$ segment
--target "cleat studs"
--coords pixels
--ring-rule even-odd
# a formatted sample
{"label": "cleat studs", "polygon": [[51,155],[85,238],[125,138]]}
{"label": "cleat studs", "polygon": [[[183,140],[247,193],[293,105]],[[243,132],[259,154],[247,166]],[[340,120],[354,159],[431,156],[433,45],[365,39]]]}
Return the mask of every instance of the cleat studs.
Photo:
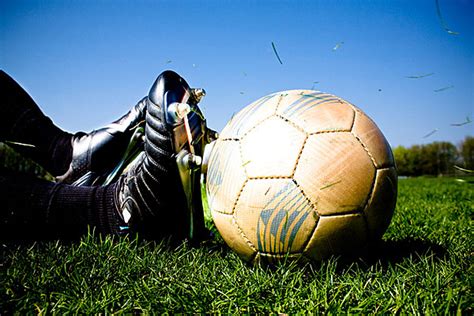
{"label": "cleat studs", "polygon": [[196,167],[200,166],[202,163],[202,157],[189,153],[186,157],[185,159],[187,160],[187,165],[189,169],[193,169]]}
{"label": "cleat studs", "polygon": [[196,103],[199,103],[201,100],[206,94],[205,90],[201,88],[195,88],[190,90],[194,99]]}

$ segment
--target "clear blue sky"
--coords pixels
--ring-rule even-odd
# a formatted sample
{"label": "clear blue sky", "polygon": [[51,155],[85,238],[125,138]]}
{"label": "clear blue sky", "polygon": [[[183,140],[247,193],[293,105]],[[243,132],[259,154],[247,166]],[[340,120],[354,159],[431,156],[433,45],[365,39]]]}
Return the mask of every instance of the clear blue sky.
{"label": "clear blue sky", "polygon": [[[302,88],[312,88],[334,94],[355,104],[375,120],[393,147],[445,140],[458,144],[466,135],[474,135],[474,123],[455,128],[449,124],[465,122],[468,115],[474,121],[474,0],[438,0],[445,25],[460,35],[452,35],[445,31],[437,13],[435,0],[415,1],[148,1],[16,1],[2,0],[0,4],[0,67],[19,81],[34,98],[43,110],[61,127],[71,132],[94,129],[118,117],[147,93],[156,76],[165,69],[172,69],[184,76],[191,85],[205,88],[208,94],[201,104],[211,127],[221,131],[234,112],[260,97],[275,91]],[[279,63],[271,48],[273,41],[284,64]],[[405,78],[435,73],[420,79]],[[435,129],[439,129],[426,139],[422,137]],[[433,91],[445,87],[452,87],[443,91]],[[332,50],[340,42],[338,49]]]}

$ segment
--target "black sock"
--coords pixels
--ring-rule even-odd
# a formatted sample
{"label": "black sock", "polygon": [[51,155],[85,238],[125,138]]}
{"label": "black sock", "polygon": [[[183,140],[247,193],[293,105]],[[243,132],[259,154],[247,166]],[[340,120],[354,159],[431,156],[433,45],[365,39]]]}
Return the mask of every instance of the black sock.
{"label": "black sock", "polygon": [[64,131],[59,128],[46,116],[42,112],[33,100],[23,88],[4,72],[0,70],[0,141],[4,141],[21,154],[34,160],[55,176],[65,173],[68,168],[72,155],[71,134]]}
{"label": "black sock", "polygon": [[0,175],[0,239],[23,239],[76,238],[87,232],[89,226],[95,228],[99,233],[116,234],[120,232],[121,220],[117,213],[114,198],[116,184],[100,187],[79,187],[55,183],[24,175],[10,174],[11,175]]}

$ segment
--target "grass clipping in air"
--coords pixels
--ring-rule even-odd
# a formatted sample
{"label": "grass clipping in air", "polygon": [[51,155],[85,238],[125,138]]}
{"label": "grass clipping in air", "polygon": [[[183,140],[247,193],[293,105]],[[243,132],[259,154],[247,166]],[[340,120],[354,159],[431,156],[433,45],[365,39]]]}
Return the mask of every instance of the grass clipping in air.
{"label": "grass clipping in air", "polygon": [[[1,248],[1,285],[0,312],[7,314],[48,313],[60,314],[69,313],[92,314],[117,312],[222,313],[280,313],[293,314],[303,311],[314,313],[400,314],[472,314],[474,292],[468,281],[472,274],[472,256],[474,235],[472,227],[474,190],[470,184],[457,182],[452,179],[409,179],[400,181],[397,209],[383,242],[374,253],[373,258],[364,258],[352,263],[342,263],[335,258],[318,264],[300,266],[294,263],[284,262],[274,267],[252,266],[243,262],[219,238],[198,248],[191,248],[185,244],[174,250],[163,244],[146,243],[124,238],[115,239],[85,236],[79,241],[70,243],[58,242],[41,242],[25,245],[4,244]],[[208,216],[208,225],[213,225]]]}

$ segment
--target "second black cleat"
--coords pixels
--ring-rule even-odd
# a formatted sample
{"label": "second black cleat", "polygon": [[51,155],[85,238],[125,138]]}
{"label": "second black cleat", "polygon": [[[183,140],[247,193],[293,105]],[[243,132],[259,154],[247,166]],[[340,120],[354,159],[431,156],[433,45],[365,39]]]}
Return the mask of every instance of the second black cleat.
{"label": "second black cleat", "polygon": [[196,242],[208,235],[204,225],[200,181],[202,157],[205,145],[214,139],[215,133],[207,128],[205,119],[197,105],[204,94],[203,89],[191,89],[184,79],[174,72],[165,70],[155,81],[146,100],[146,117],[144,150],[120,179],[117,188],[116,204],[124,224],[124,231],[137,232],[146,238],[157,238],[170,237],[175,240],[189,239]]}
{"label": "second black cleat", "polygon": [[107,177],[120,162],[126,151],[132,137],[139,126],[144,123],[146,107],[146,97],[141,100],[126,114],[116,121],[100,129],[88,133],[80,132],[73,135],[71,140],[72,146],[72,159],[68,170],[62,175],[57,177],[57,181],[59,182],[81,186],[103,185]]}

